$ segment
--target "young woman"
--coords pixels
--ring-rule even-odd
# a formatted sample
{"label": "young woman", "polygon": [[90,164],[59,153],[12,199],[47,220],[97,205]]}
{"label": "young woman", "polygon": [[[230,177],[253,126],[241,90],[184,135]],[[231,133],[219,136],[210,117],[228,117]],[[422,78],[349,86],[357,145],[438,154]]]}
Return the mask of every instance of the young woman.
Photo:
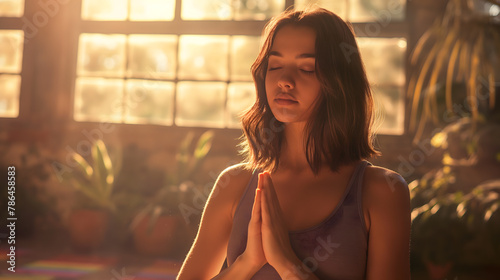
{"label": "young woman", "polygon": [[399,280],[410,279],[409,258],[410,218],[409,191],[403,178],[392,171],[371,165],[366,159],[377,154],[371,145],[372,97],[352,28],[334,14],[323,8],[309,11],[287,11],[270,21],[266,28],[266,40],[252,69],[257,92],[257,101],[242,118],[245,140],[242,144],[248,161],[229,168],[220,174],[205,208],[197,237],[181,269],[178,279],[340,279]]}

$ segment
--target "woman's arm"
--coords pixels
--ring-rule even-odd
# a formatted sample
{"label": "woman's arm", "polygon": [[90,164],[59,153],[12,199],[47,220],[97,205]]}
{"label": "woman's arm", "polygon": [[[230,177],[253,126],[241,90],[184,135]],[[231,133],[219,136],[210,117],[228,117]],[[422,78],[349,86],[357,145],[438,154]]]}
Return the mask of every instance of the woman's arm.
{"label": "woman's arm", "polygon": [[409,253],[411,224],[410,211],[410,202],[408,186],[403,178],[398,174],[386,169],[375,167],[366,168],[367,170],[364,181],[363,199],[368,207],[370,225],[369,234],[366,280],[401,280],[410,279],[410,270]]}
{"label": "woman's arm", "polygon": [[[232,225],[232,212],[236,203],[238,202],[250,178],[250,172],[245,170],[242,165],[236,165],[223,171],[217,180],[208,200],[205,206],[197,236],[182,266],[177,279],[181,280],[186,279],[211,279],[219,273],[226,256],[227,245]],[[244,271],[244,266],[238,267],[244,263],[240,260],[233,264],[232,268],[223,274],[219,278],[232,271]]]}

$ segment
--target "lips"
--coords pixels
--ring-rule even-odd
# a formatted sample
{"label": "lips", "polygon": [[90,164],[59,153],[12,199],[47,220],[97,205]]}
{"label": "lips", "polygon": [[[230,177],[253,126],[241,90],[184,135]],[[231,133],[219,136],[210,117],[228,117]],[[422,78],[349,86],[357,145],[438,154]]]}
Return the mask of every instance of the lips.
{"label": "lips", "polygon": [[282,94],[284,93],[277,95],[274,100],[277,104],[282,105],[291,105],[299,103],[293,97],[288,94]]}

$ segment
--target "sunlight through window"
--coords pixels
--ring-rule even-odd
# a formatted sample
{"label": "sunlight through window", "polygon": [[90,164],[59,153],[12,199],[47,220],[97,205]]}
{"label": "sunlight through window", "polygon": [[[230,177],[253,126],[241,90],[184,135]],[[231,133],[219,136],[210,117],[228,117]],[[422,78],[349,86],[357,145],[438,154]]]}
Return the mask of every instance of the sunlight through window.
{"label": "sunlight through window", "polygon": [[295,3],[296,7],[300,9],[317,6],[333,11],[342,18],[351,22],[378,22],[400,21],[405,20],[406,0],[337,0],[333,1],[327,0],[296,0]]}
{"label": "sunlight through window", "polygon": [[180,35],[179,70],[179,78],[184,79],[209,80],[227,80],[228,76],[228,69],[227,65],[228,61],[228,55],[229,36],[211,35]]}
{"label": "sunlight through window", "polygon": [[82,12],[81,17],[85,20],[91,20],[110,21],[114,20],[117,21],[122,21],[127,19],[128,15],[128,0],[82,0]]}
{"label": "sunlight through window", "polygon": [[368,79],[372,87],[376,106],[375,107],[377,115],[381,124],[377,132],[385,134],[402,134],[404,131],[404,95],[405,77],[404,72],[405,66],[406,40],[403,38],[364,38],[357,39],[360,50],[367,74]]}
{"label": "sunlight through window", "polygon": [[177,110],[176,123],[182,126],[195,126],[224,127],[224,102],[227,83],[221,82],[179,82],[177,86],[177,99],[176,106]]}
{"label": "sunlight through window", "polygon": [[0,2],[0,17],[19,17],[23,16],[24,12],[24,0],[3,0],[1,1]]}
{"label": "sunlight through window", "polygon": [[170,21],[174,19],[175,9],[175,0],[130,0],[130,20],[135,21]]}
{"label": "sunlight through window", "polygon": [[[286,9],[284,0],[82,0],[82,24],[92,21],[102,21],[102,27],[108,31],[99,30],[94,23],[80,35],[77,63],[77,76],[75,90],[75,119],[81,121],[103,120],[122,123],[231,128],[240,128],[239,116],[254,103],[256,95],[250,68],[258,54],[261,43],[261,32],[266,20]],[[404,97],[403,90],[405,83],[404,64],[406,49],[405,38],[384,38],[376,37],[360,37],[358,41],[363,56],[368,77],[373,87],[376,103],[380,104],[377,114],[384,118],[378,133],[402,134],[404,126]],[[360,0],[327,1],[321,0],[296,0],[294,4],[300,9],[314,4],[332,10],[345,19],[355,22],[379,21],[390,12],[388,20],[396,22],[405,19],[405,0],[378,0],[374,1]],[[105,21],[124,21],[122,25]],[[250,28],[252,22],[261,24]]]}
{"label": "sunlight through window", "polygon": [[19,100],[21,84],[22,59],[23,55],[24,32],[21,30],[0,30],[0,117],[5,117],[14,118],[19,116]]}

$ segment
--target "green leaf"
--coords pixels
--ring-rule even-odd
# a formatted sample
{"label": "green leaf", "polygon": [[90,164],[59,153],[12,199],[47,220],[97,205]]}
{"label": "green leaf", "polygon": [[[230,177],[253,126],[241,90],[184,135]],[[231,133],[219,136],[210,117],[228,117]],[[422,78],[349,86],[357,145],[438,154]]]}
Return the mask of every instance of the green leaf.
{"label": "green leaf", "polygon": [[70,159],[76,163],[76,167],[79,168],[79,172],[80,172],[85,175],[86,179],[87,177],[90,181],[91,176],[92,178],[93,173],[93,169],[90,165],[80,154],[73,152],[72,152],[70,156]]}
{"label": "green leaf", "polygon": [[101,161],[99,164],[103,167],[103,176],[102,180],[104,181],[104,193],[107,198],[111,195],[113,188],[114,180],[114,176],[112,163],[106,147],[103,141],[99,140],[95,142],[100,155]]}
{"label": "green leaf", "polygon": [[487,222],[489,221],[493,213],[497,211],[498,210],[500,205],[500,201],[495,202],[497,203],[493,203],[490,207],[489,206],[485,212],[484,217],[484,221]]}
{"label": "green leaf", "polygon": [[213,131],[209,130],[202,134],[199,139],[194,153],[195,158],[199,159],[203,158],[207,155],[211,148],[213,140],[214,135]]}

